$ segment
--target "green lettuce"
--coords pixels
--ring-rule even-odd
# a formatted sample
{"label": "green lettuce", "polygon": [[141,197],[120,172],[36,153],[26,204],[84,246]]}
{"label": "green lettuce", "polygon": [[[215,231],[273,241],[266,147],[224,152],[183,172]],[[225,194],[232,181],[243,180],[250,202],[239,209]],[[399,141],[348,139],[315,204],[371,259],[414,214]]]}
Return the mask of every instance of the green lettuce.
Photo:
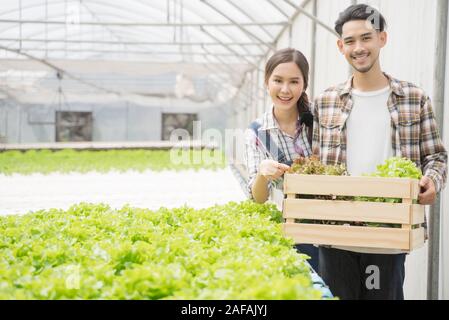
{"label": "green lettuce", "polygon": [[312,286],[309,265],[305,262],[307,256],[298,254],[293,247],[293,240],[283,237],[280,223],[282,214],[272,205],[246,201],[197,210],[187,207],[172,209],[162,208],[156,211],[126,206],[118,210],[112,209],[107,205],[82,203],[65,210],[51,209],[20,215],[0,216],[0,299],[321,299],[321,293]]}

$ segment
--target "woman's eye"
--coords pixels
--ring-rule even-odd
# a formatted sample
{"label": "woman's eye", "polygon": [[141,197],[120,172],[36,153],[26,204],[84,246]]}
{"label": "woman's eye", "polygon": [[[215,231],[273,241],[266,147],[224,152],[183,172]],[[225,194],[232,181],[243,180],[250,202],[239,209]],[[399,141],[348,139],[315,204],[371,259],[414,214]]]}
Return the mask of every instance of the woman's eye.
{"label": "woman's eye", "polygon": [[275,79],[274,82],[277,83],[281,83],[281,80],[277,79]]}
{"label": "woman's eye", "polygon": [[294,80],[296,81],[292,81],[292,84],[298,84],[300,82],[298,81]]}

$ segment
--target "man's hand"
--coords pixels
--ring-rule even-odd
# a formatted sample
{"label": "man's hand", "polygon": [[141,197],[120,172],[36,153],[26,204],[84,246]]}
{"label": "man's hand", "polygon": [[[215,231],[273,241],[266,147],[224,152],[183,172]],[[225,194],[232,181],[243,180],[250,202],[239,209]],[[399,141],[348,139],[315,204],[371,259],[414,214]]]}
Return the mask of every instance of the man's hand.
{"label": "man's hand", "polygon": [[419,184],[421,190],[418,196],[418,200],[419,204],[425,205],[429,205],[433,204],[436,198],[436,191],[435,186],[433,182],[429,177],[423,176],[420,181]]}
{"label": "man's hand", "polygon": [[282,176],[290,167],[287,165],[277,162],[273,160],[264,160],[260,163],[259,172],[260,174],[264,176],[267,180],[275,180]]}

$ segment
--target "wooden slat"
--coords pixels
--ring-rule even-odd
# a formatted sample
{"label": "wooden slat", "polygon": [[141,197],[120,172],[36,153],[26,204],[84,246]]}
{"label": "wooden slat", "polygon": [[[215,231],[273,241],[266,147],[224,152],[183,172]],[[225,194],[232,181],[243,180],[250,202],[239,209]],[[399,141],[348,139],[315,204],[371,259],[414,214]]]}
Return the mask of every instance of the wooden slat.
{"label": "wooden slat", "polygon": [[416,204],[412,204],[411,209],[411,224],[419,224],[424,223],[425,219],[425,206],[423,205]]}
{"label": "wooden slat", "polygon": [[[295,195],[293,194],[287,194],[287,199],[284,199],[284,205],[283,203],[284,207],[286,203],[288,201],[293,201],[295,199]],[[287,223],[294,223],[294,217],[285,217],[284,215],[284,219],[285,218]],[[285,211],[285,208],[282,210]]]}
{"label": "wooden slat", "polygon": [[420,190],[419,184],[419,180],[415,179],[412,179],[411,182],[411,198],[414,199],[418,199],[418,195]]}
{"label": "wooden slat", "polygon": [[286,199],[284,202],[284,218],[306,219],[319,220],[352,221],[367,222],[393,223],[398,224],[411,224],[410,217],[411,205],[398,203],[385,203],[367,202],[345,201],[318,200],[300,199]]}
{"label": "wooden slat", "polygon": [[419,228],[411,230],[410,237],[411,246],[411,250],[417,249],[423,245],[425,240],[424,233],[424,228],[420,227],[422,228]]}
{"label": "wooden slat", "polygon": [[339,226],[311,224],[284,223],[283,228],[284,234],[293,238],[296,243],[303,243],[327,245],[350,246],[376,248],[410,250],[410,232],[402,229],[394,228],[378,228],[347,226]]}
{"label": "wooden slat", "polygon": [[388,178],[366,177],[336,176],[314,175],[284,174],[284,193],[308,194],[323,195],[357,196],[378,197],[401,198],[412,198],[412,189],[411,182],[415,179],[401,178]]}
{"label": "wooden slat", "polygon": [[[404,230],[407,230],[409,233],[410,236],[411,226],[411,224],[409,223],[406,224],[402,224],[401,228]],[[403,199],[402,198],[402,203],[409,205],[411,208],[412,204],[412,200],[407,198]],[[412,218],[412,212],[410,208],[409,215],[411,221]]]}

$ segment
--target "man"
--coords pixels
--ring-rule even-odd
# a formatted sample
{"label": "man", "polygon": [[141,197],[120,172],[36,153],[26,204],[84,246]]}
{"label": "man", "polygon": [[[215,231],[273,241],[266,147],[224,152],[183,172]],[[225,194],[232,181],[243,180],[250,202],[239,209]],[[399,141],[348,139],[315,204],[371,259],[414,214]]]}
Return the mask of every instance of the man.
{"label": "man", "polygon": [[[380,51],[387,43],[386,23],[384,18],[377,10],[364,4],[357,4],[349,7],[341,13],[335,24],[335,29],[339,36],[337,43],[339,49],[353,69],[353,75],[347,82],[328,89],[314,101],[314,120],[313,153],[319,156],[324,164],[345,164],[350,175],[358,175],[375,171],[377,165],[392,156],[400,156],[408,158],[415,162],[423,171],[423,177],[420,181],[419,203],[427,205],[434,202],[436,195],[445,185],[447,170],[447,153],[440,138],[429,98],[422,89],[410,83],[397,80],[382,72],[379,60]],[[320,274],[335,295],[343,299],[403,299],[403,293],[405,253],[400,251],[349,247],[320,247]],[[366,280],[372,274],[369,270],[379,270],[379,286],[372,287],[366,285]]]}

